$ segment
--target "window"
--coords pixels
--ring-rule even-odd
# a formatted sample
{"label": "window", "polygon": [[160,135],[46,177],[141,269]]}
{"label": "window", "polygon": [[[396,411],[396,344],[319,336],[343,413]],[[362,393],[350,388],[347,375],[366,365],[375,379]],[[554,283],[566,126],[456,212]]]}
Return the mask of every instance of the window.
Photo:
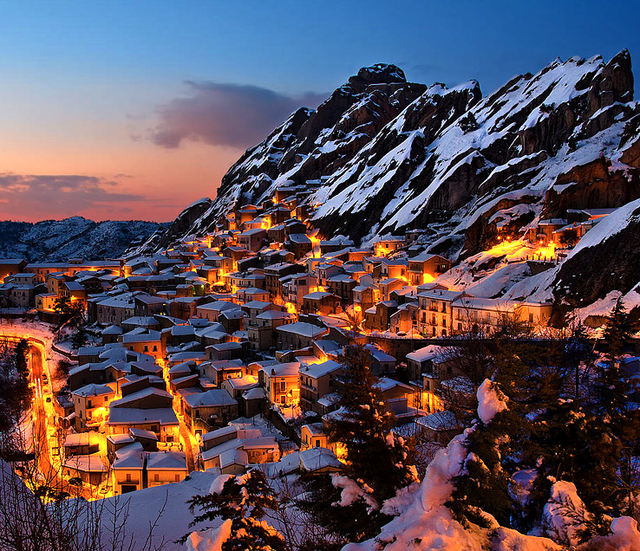
{"label": "window", "polygon": [[148,352],[148,345],[144,345],[144,352]]}
{"label": "window", "polygon": [[157,352],[157,345],[154,345],[153,348],[153,352]]}
{"label": "window", "polygon": [[179,482],[179,474],[175,474],[174,476],[174,480],[175,482]]}
{"label": "window", "polygon": [[131,479],[131,475],[132,474],[128,473],[126,475],[126,482],[131,482],[132,478]]}
{"label": "window", "polygon": [[155,473],[157,474],[154,474],[154,481],[157,482],[159,481],[159,474]]}
{"label": "window", "polygon": [[286,383],[285,381],[281,381],[280,384],[280,392],[286,392]]}
{"label": "window", "polygon": [[320,441],[321,440],[317,439],[315,441],[315,447],[320,447]]}

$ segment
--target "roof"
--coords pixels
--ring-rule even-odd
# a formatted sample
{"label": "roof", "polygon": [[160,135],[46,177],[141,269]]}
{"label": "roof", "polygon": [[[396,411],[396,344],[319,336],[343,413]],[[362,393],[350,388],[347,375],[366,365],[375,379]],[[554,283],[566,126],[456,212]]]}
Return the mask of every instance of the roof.
{"label": "roof", "polygon": [[153,423],[158,423],[161,425],[180,425],[173,409],[168,407],[164,408],[141,409],[141,408],[112,408],[110,410],[108,425],[129,425]]}
{"label": "roof", "polygon": [[116,458],[111,467],[116,470],[121,469],[137,469],[142,470],[144,467],[145,454],[140,443],[133,443],[116,451]]}
{"label": "roof", "polygon": [[434,431],[449,430],[455,430],[460,426],[453,412],[448,410],[446,411],[436,412],[416,420],[417,424]]}
{"label": "roof", "polygon": [[313,364],[305,368],[301,373],[308,376],[316,379],[328,374],[342,369],[342,364],[339,363],[333,360],[328,360],[324,362],[317,364]]}
{"label": "roof", "polygon": [[311,240],[307,236],[306,234],[291,234],[288,236],[288,240],[293,243],[304,244],[311,244]]}
{"label": "roof", "polygon": [[154,432],[142,429],[134,428],[129,429],[130,435],[136,438],[141,438],[153,440],[158,440],[157,436]]}
{"label": "roof", "polygon": [[128,395],[111,403],[110,408],[111,411],[121,408],[128,409],[125,405],[135,401],[152,395],[165,398],[172,400],[172,396],[169,392],[153,387],[148,387]]}
{"label": "roof", "polygon": [[433,345],[429,345],[419,349],[406,355],[406,358],[421,363],[425,361],[436,359],[444,353],[444,348],[439,346]]}
{"label": "roof", "polygon": [[229,395],[227,391],[223,389],[213,389],[202,393],[194,394],[185,397],[184,400],[190,407],[210,407],[230,405],[237,405],[237,401]]}
{"label": "roof", "polygon": [[429,290],[420,292],[417,296],[420,298],[427,298],[435,300],[449,301],[450,302],[455,300],[461,296],[462,292],[458,291],[454,291],[433,289],[434,290]]}
{"label": "roof", "polygon": [[247,390],[254,387],[258,384],[258,377],[251,375],[245,375],[241,377],[232,377],[225,380],[224,384],[228,385],[235,390]]}
{"label": "roof", "polygon": [[301,427],[302,429],[306,428],[309,433],[313,436],[324,436],[323,424],[320,422],[316,423],[311,423],[304,425]]}
{"label": "roof", "polygon": [[256,316],[256,319],[264,320],[277,319],[286,319],[293,318],[296,316],[288,312],[277,310],[267,310],[262,312]]}
{"label": "roof", "polygon": [[71,433],[66,436],[64,442],[64,447],[73,447],[80,446],[97,445],[100,443],[101,437],[100,433],[93,432],[85,432],[81,433]]}
{"label": "roof", "polygon": [[242,449],[234,448],[235,449],[230,449],[220,453],[219,459],[220,463],[220,468],[224,468],[236,464],[246,466],[248,465],[248,457],[246,452]]}
{"label": "roof", "polygon": [[318,447],[314,447],[299,453],[300,467],[308,471],[316,471],[328,468],[342,469],[343,465],[332,451],[326,448]]}
{"label": "roof", "polygon": [[411,386],[396,380],[391,379],[387,377],[381,377],[378,381],[375,386],[376,386],[383,392],[384,392],[393,388],[400,387],[409,392],[413,392],[415,390]]}
{"label": "roof", "polygon": [[287,324],[276,328],[276,331],[285,333],[289,333],[312,338],[319,336],[319,335],[327,333],[328,329],[304,322],[298,322],[291,324]]}
{"label": "roof", "polygon": [[100,455],[82,455],[72,456],[66,459],[63,463],[64,467],[86,472],[106,472],[108,469],[104,463]]}
{"label": "roof", "polygon": [[285,377],[298,376],[299,372],[300,364],[299,362],[291,362],[287,363],[283,363],[262,368],[261,370],[269,377]]}
{"label": "roof", "polygon": [[163,470],[187,470],[186,454],[183,452],[176,452],[162,451],[160,452],[150,452],[147,456],[147,469],[150,470],[154,469]]}
{"label": "roof", "polygon": [[116,325],[111,325],[102,330],[101,334],[104,335],[119,335],[123,333],[123,329],[120,327]]}
{"label": "roof", "polygon": [[230,425],[211,431],[207,433],[202,436],[202,441],[204,442],[221,437],[233,434],[234,438],[237,433],[237,427]]}
{"label": "roof", "polygon": [[115,394],[113,389],[107,385],[99,384],[89,384],[71,392],[72,394],[85,397],[102,395],[109,394]]}

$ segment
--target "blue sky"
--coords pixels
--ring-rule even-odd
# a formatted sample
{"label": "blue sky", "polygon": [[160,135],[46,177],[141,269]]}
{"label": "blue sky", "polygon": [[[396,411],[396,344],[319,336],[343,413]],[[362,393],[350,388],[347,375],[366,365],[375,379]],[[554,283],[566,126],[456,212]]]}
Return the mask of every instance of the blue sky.
{"label": "blue sky", "polygon": [[[379,62],[394,63],[402,67],[410,81],[455,85],[475,77],[486,95],[518,73],[535,72],[557,57],[602,55],[607,60],[623,48],[629,48],[634,62],[640,54],[640,34],[637,30],[640,2],[550,1],[337,1],[148,1],[144,0],[60,1],[0,1],[0,151],[0,174],[15,176],[2,181],[23,182],[19,190],[0,187],[0,193],[12,200],[0,199],[0,218],[26,219],[55,218],[78,214],[98,219],[134,217],[161,220],[173,218],[185,205],[202,196],[213,196],[221,177],[242,151],[299,104],[317,102],[364,66]],[[74,202],[72,193],[60,204],[39,201],[24,182],[37,181],[37,176],[82,176],[92,183],[92,201]]]}

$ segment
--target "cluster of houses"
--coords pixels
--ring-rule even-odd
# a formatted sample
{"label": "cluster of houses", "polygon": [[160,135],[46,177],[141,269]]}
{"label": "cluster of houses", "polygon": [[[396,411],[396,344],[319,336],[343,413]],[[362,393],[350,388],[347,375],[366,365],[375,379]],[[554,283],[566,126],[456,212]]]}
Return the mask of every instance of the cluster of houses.
{"label": "cluster of houses", "polygon": [[[93,485],[108,484],[116,494],[183,479],[193,469],[219,468],[223,473],[243,473],[249,465],[281,463],[298,445],[297,461],[288,460],[291,468],[339,470],[340,449],[327,441],[325,428],[337,406],[343,347],[360,343],[369,351],[372,371],[380,377],[380,389],[399,422],[420,421],[421,431],[438,441],[454,421],[442,409],[439,390],[463,374],[451,372],[441,347],[428,341],[471,332],[493,333],[511,319],[535,326],[547,325],[551,305],[481,298],[437,284],[437,278],[452,268],[450,259],[423,251],[419,231],[378,241],[370,248],[359,248],[346,238],[323,240],[307,222],[312,209],[304,200],[309,187],[278,188],[274,197],[260,205],[243,205],[222,219],[217,229],[204,236],[191,236],[161,253],[98,263],[28,264],[20,260],[0,261],[0,298],[36,312],[42,319],[55,319],[55,306],[63,297],[86,305],[88,323],[99,329],[101,342],[80,349],[68,377],[68,391],[55,398],[64,475]],[[286,436],[249,423],[260,413],[289,430]]]}

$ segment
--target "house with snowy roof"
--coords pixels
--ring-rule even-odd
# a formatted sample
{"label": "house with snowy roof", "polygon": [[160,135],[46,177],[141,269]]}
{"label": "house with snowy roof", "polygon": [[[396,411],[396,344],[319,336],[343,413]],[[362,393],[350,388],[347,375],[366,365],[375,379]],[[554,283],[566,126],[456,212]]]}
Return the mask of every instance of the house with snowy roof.
{"label": "house with snowy roof", "polygon": [[111,385],[103,384],[89,384],[71,392],[74,404],[75,420],[75,427],[78,432],[85,431],[90,427],[105,420],[107,416],[109,405],[115,396],[115,392]]}
{"label": "house with snowy roof", "polygon": [[307,313],[327,315],[340,313],[342,301],[339,296],[329,292],[317,291],[308,294],[303,297],[301,312],[307,314]]}
{"label": "house with snowy roof", "polygon": [[237,400],[233,399],[225,389],[213,389],[205,392],[191,394],[183,397],[185,421],[187,425],[193,433],[198,434],[206,433],[216,427],[224,426],[230,421],[237,418],[239,414]]}
{"label": "house with snowy roof", "polygon": [[317,364],[305,365],[299,370],[300,386],[300,406],[304,411],[308,411],[312,410],[321,415],[321,409],[318,404],[318,400],[327,394],[335,392],[336,388],[336,380],[343,368],[341,364],[333,360],[328,360]]}
{"label": "house with snowy roof", "polygon": [[424,252],[408,259],[408,275],[409,283],[415,286],[432,281],[450,269],[452,264],[450,260],[440,255]]}
{"label": "house with snowy roof", "polygon": [[259,381],[264,388],[266,393],[268,404],[289,405],[298,405],[300,393],[299,378],[299,369],[301,364],[298,362],[288,362],[264,367],[259,372]]}
{"label": "house with snowy roof", "polygon": [[146,463],[147,485],[149,488],[165,484],[181,482],[188,474],[186,456],[185,452],[165,451],[146,453]]}
{"label": "house with snowy roof", "polygon": [[313,341],[323,336],[328,334],[329,330],[324,327],[320,327],[307,322],[295,322],[297,323],[286,324],[275,328],[278,335],[278,345],[281,350],[292,350],[304,348],[312,345]]}

